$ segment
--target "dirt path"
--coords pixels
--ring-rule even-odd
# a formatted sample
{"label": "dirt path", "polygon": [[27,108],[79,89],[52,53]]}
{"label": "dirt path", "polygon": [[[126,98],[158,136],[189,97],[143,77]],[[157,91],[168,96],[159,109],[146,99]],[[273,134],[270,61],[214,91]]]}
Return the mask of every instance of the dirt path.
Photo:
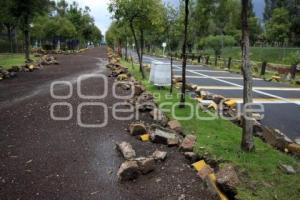
{"label": "dirt path", "polygon": [[[186,199],[210,199],[201,182],[196,176],[195,172],[187,165],[183,156],[175,149],[149,143],[142,143],[127,135],[125,129],[129,122],[123,121],[117,121],[113,119],[110,111],[112,105],[120,100],[113,98],[111,89],[113,80],[109,78],[108,85],[108,96],[100,101],[109,106],[108,125],[103,128],[83,128],[77,125],[76,109],[79,104],[88,101],[78,97],[76,89],[77,85],[76,78],[81,74],[94,73],[107,75],[104,61],[106,56],[104,49],[98,48],[79,55],[59,56],[60,66],[48,66],[42,70],[21,75],[16,79],[0,82],[0,199],[43,199],[101,199],[105,200],[120,199],[178,199],[183,193]],[[143,176],[133,182],[122,184],[118,182],[116,174],[123,159],[115,149],[115,142],[124,140],[130,142],[136,150],[138,156],[145,156],[150,154],[156,149],[168,150],[168,159],[162,164],[157,166],[155,171],[149,175]],[[72,119],[65,121],[53,121],[50,116],[50,105],[56,102],[69,102],[73,108],[74,113]],[[66,100],[54,100],[50,94],[50,82],[57,81],[70,81],[73,85],[73,96]],[[104,120],[102,109],[88,107],[82,113],[82,120],[87,123],[98,123]],[[84,82],[83,93],[88,95],[99,94],[103,89],[103,83],[94,79]],[[55,94],[68,94],[68,87],[55,87]],[[54,114],[58,116],[68,116],[68,111],[61,106]]]}

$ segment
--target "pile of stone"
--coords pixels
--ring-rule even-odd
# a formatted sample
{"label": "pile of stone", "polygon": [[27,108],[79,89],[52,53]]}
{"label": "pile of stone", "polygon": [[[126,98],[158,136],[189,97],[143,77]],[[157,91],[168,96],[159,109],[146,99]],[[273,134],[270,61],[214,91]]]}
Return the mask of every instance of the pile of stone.
{"label": "pile of stone", "polygon": [[0,66],[0,80],[13,78],[16,77],[16,72],[15,72],[11,70],[7,70]]}
{"label": "pile of stone", "polygon": [[[24,65],[18,66],[13,66],[7,70],[0,66],[0,80],[14,78],[16,77],[18,72],[32,72],[43,68],[43,65],[50,65],[54,64],[55,65],[59,65],[59,63],[55,57],[50,55],[44,55],[40,57],[40,61],[35,63],[31,61],[27,61]],[[37,54],[35,54],[38,56],[41,56]]]}
{"label": "pile of stone", "polygon": [[[194,152],[197,140],[196,136],[192,134],[184,135],[181,124],[176,120],[169,120],[165,114],[158,106],[155,102],[155,98],[151,93],[147,92],[143,86],[134,80],[130,80],[134,86],[134,97],[127,101],[136,107],[134,108],[141,112],[148,113],[153,120],[151,124],[145,124],[144,122],[140,121],[129,124],[128,131],[130,135],[145,142],[149,141],[153,143],[165,145],[169,147],[177,147],[182,153],[188,161],[190,163],[197,163],[202,162],[199,155]],[[168,153],[159,151],[155,151],[152,155],[153,156],[136,158],[135,152],[130,144],[124,142],[119,144],[118,145],[118,149],[126,160],[121,166],[118,172],[118,176],[120,180],[129,180],[136,179],[139,175],[148,173],[154,170],[154,161],[164,161]],[[212,193],[216,194],[216,198],[220,198],[220,193],[217,184],[224,190],[226,194],[235,194],[238,183],[237,175],[234,170],[226,168],[220,168],[215,179],[208,178],[214,173],[214,169],[208,166],[204,170],[200,169],[198,175],[206,182]],[[222,96],[209,93],[194,85],[188,85],[188,89],[195,92],[203,100],[207,101],[207,104],[203,105],[210,109],[211,104],[215,105],[214,108],[216,111],[218,106],[227,100]],[[108,56],[110,61],[108,67],[115,73],[122,69],[112,51]],[[177,78],[172,81],[180,85],[181,79]],[[117,78],[119,74],[113,74],[113,76]],[[230,107],[226,103],[224,107]]]}
{"label": "pile of stone", "polygon": [[130,143],[124,142],[122,142],[117,144],[117,148],[120,152],[124,158],[125,160],[121,165],[117,173],[118,177],[120,181],[127,181],[137,179],[141,174],[145,175],[155,170],[156,164],[156,162],[160,162],[165,160],[167,155],[167,153],[162,151],[157,150],[151,155],[147,157],[136,157],[136,155],[135,151]]}
{"label": "pile of stone", "polygon": [[125,67],[120,64],[120,58],[119,58],[113,54],[113,53],[109,51],[108,56],[109,64],[107,66],[111,71],[112,72],[110,76],[111,77],[117,78],[118,81],[128,81],[131,76],[128,72],[128,68]]}
{"label": "pile of stone", "polygon": [[56,65],[59,65],[59,63],[55,57],[50,55],[43,55],[41,58],[40,64],[41,63],[43,65],[54,65],[52,64]]}

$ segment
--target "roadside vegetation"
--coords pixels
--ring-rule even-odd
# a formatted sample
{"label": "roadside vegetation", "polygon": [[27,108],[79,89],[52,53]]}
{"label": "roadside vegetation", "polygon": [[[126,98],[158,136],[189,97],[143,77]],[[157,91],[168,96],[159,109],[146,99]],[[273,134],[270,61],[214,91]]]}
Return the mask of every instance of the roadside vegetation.
{"label": "roadside vegetation", "polygon": [[[203,121],[194,117],[187,121],[184,120],[180,121],[183,126],[185,133],[197,135],[197,146],[195,150],[201,156],[215,160],[221,164],[227,162],[234,164],[237,168],[241,184],[238,189],[237,199],[249,200],[272,199],[287,199],[295,200],[299,199],[300,193],[300,187],[299,182],[300,178],[300,174],[292,175],[288,175],[284,173],[278,168],[279,164],[287,164],[293,166],[297,169],[300,169],[299,160],[274,149],[274,148],[263,142],[258,138],[254,138],[255,146],[255,152],[246,153],[240,149],[241,133],[241,128],[237,126],[229,121],[218,119],[210,121]],[[165,99],[169,95],[169,88],[158,88],[149,83],[147,78],[150,73],[146,72],[146,79],[143,79],[139,71],[139,66],[135,64],[133,69],[132,63],[123,60],[121,64],[127,67],[132,75],[146,87],[148,91],[155,94],[160,97],[155,100],[160,104],[165,102],[178,103],[179,99],[177,93],[180,91],[176,88],[170,98]],[[185,117],[189,116],[190,112],[189,108],[185,109],[176,108],[175,111],[176,116]],[[188,96],[186,101],[196,106],[197,102]],[[209,115],[201,110],[198,115],[202,117]],[[165,108],[170,109],[167,105]]]}
{"label": "roadside vegetation", "polygon": [[[106,33],[106,40],[107,44],[115,49],[125,49],[126,56],[128,48],[136,50],[139,57],[140,67],[144,52],[148,54],[163,55],[162,43],[166,42],[167,46],[164,50],[164,55],[177,54],[180,58],[184,39],[185,1],[181,1],[178,7],[171,4],[163,5],[162,1],[158,0],[148,0],[144,3],[150,6],[145,7],[138,1],[110,0],[110,10],[115,21],[111,25],[109,29]],[[263,21],[256,16],[254,10],[252,1],[249,0],[247,13],[248,19],[250,50],[249,55],[256,76],[261,70],[263,61],[267,62],[265,78],[281,75],[281,81],[285,81],[287,75],[294,72],[293,68],[299,64],[299,62],[295,63],[290,58],[299,53],[300,35],[298,22],[300,5],[296,6],[288,0],[281,1],[269,0],[265,0],[265,9]],[[188,32],[186,44],[188,54],[192,54],[205,56],[210,55],[210,64],[213,65],[225,62],[215,59],[217,56],[227,61],[231,57],[233,65],[232,71],[241,71],[241,63],[234,63],[242,60],[241,42],[242,38],[241,11],[242,5],[240,0],[219,0],[215,1],[199,0],[189,0],[189,9]],[[293,84],[298,76],[289,83]],[[145,26],[148,22],[152,25]],[[279,69],[284,67],[286,70]]]}
{"label": "roadside vegetation", "polygon": [[[8,69],[13,66],[19,66],[24,64],[26,60],[25,59],[23,54],[12,54],[6,53],[8,54],[0,54],[0,66],[4,67],[4,69]],[[35,58],[33,57],[31,57],[31,60],[35,60]]]}
{"label": "roadside vegetation", "polygon": [[74,50],[87,47],[89,45],[98,45],[102,39],[102,34],[95,24],[93,17],[90,14],[90,7],[80,8],[77,2],[69,3],[65,0],[54,1],[50,0],[2,0],[0,3],[0,52],[8,53],[15,53],[24,52],[26,61],[30,59],[30,55],[32,48],[37,48],[45,50]]}

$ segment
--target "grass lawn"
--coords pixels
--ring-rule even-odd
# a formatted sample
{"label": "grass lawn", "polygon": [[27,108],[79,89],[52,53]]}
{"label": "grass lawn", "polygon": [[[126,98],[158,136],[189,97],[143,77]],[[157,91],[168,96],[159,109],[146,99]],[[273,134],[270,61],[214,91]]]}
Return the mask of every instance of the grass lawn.
{"label": "grass lawn", "polygon": [[[300,51],[300,48],[275,48],[269,47],[271,48],[265,47],[266,48],[256,47],[251,47],[250,52],[250,57],[252,61],[259,62],[267,61],[269,63],[284,64],[289,65],[291,64],[286,61],[286,57],[291,53],[298,51]],[[223,48],[221,57],[227,58],[231,57],[234,59],[240,60],[241,58],[241,48],[239,47],[229,47],[224,49]],[[205,50],[204,52],[213,56],[214,56],[214,52],[211,50]]]}
{"label": "grass lawn", "polygon": [[[251,61],[260,63],[264,61],[266,61],[269,63],[278,64],[282,64],[290,66],[291,64],[286,59],[289,54],[295,52],[300,51],[300,48],[285,48],[265,47],[251,47],[250,50],[250,55]],[[241,48],[239,47],[227,47],[223,49],[222,50],[221,58],[225,58],[226,60],[230,57],[231,57],[235,60],[241,60]],[[214,52],[212,49],[207,49],[202,52],[203,53],[211,55],[211,62],[213,62]],[[160,49],[155,49],[155,54],[158,55],[162,55],[162,50]],[[192,52],[199,55],[199,51],[194,51]],[[182,53],[177,51],[178,55]]]}
{"label": "grass lawn", "polygon": [[[299,200],[300,194],[300,172],[295,175],[287,175],[282,172],[278,168],[279,163],[291,165],[299,171],[300,166],[299,160],[274,149],[257,138],[255,139],[256,151],[253,153],[245,153],[240,150],[241,133],[241,129],[229,121],[218,119],[210,121],[205,121],[198,119],[195,115],[189,121],[181,120],[185,133],[193,133],[197,135],[197,144],[196,151],[200,154],[206,154],[215,159],[233,163],[239,170],[239,177],[242,183],[238,189],[238,199],[247,200],[262,199],[267,200],[272,199],[287,200]],[[168,89],[162,89],[158,90],[156,87],[149,84],[148,80],[142,80],[137,64],[133,70],[130,64],[122,60],[123,65],[128,67],[130,72],[134,75],[136,79],[140,81],[146,86],[147,90],[160,96],[160,98],[156,99],[159,104],[165,102],[177,103],[179,100],[175,93],[171,99],[165,96],[170,93]],[[176,107],[175,112],[177,116],[185,117],[190,115],[190,109],[180,109]],[[196,106],[196,102],[190,98],[187,98],[187,102],[189,102]],[[198,116],[208,116],[207,113],[200,111]],[[167,106],[163,108],[169,108]]]}
{"label": "grass lawn", "polygon": [[[25,58],[24,54],[0,54],[0,66],[2,66],[7,69],[15,65],[21,65],[25,63]],[[34,60],[34,58],[32,57],[30,58]]]}

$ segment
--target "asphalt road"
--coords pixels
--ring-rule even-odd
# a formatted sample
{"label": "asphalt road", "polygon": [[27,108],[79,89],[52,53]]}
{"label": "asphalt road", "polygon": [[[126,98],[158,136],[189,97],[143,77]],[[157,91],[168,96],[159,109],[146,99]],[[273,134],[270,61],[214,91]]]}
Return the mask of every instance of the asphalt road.
{"label": "asphalt road", "polygon": [[[300,138],[300,88],[294,88],[282,83],[268,82],[258,78],[255,78],[253,92],[254,98],[254,102],[263,104],[265,109],[265,116],[261,123],[270,127],[278,129],[287,135],[292,140]],[[242,100],[243,78],[240,74],[232,73],[226,71],[218,70],[202,65],[187,65],[187,82],[189,83],[196,84],[213,93],[222,95],[228,98],[234,99],[241,104]],[[159,61],[165,63],[170,63],[170,60],[165,58],[160,58],[152,56],[144,56],[144,63],[150,64],[154,61]],[[182,63],[175,61],[173,71],[175,76],[181,76],[182,67]]]}
{"label": "asphalt road", "polygon": [[[194,170],[190,166],[182,154],[176,149],[150,143],[143,143],[127,133],[126,129],[131,121],[124,121],[116,120],[112,115],[111,109],[113,104],[125,102],[114,97],[112,91],[114,79],[108,77],[109,73],[105,66],[106,53],[104,48],[95,48],[81,54],[57,57],[61,65],[55,66],[47,66],[43,69],[29,73],[19,73],[15,79],[1,81],[0,86],[0,200],[39,200],[53,200],[58,199],[65,200],[82,199],[86,200],[97,199],[106,200],[133,199],[143,199],[148,200],[157,199],[176,200],[183,195],[188,199],[212,199]],[[162,163],[157,163],[155,171],[132,182],[120,183],[117,177],[117,172],[120,165],[124,160],[115,149],[115,142],[129,141],[139,156],[147,156],[153,153],[156,149],[163,150],[168,152],[167,160]],[[108,78],[108,94],[100,100],[84,99],[77,94],[78,77],[85,74],[101,75]],[[92,78],[82,82],[82,95],[103,95],[104,87],[102,79]],[[82,107],[81,119],[84,124],[99,124],[107,120],[107,125],[102,128],[89,128],[80,126],[76,112],[80,104],[87,103],[102,103],[107,106],[109,113],[105,116],[102,106],[88,106]],[[72,93],[68,98],[62,99],[53,98],[50,92],[51,84],[58,81],[67,81],[70,85],[58,84],[53,87],[53,94],[57,96],[67,96]],[[65,103],[54,107],[54,116],[66,118],[62,121],[54,120],[50,114],[51,106],[57,103]],[[141,115],[140,119],[150,123],[148,115]],[[68,119],[70,108],[73,108],[73,115]],[[116,93],[121,94],[123,90],[118,89]]]}

